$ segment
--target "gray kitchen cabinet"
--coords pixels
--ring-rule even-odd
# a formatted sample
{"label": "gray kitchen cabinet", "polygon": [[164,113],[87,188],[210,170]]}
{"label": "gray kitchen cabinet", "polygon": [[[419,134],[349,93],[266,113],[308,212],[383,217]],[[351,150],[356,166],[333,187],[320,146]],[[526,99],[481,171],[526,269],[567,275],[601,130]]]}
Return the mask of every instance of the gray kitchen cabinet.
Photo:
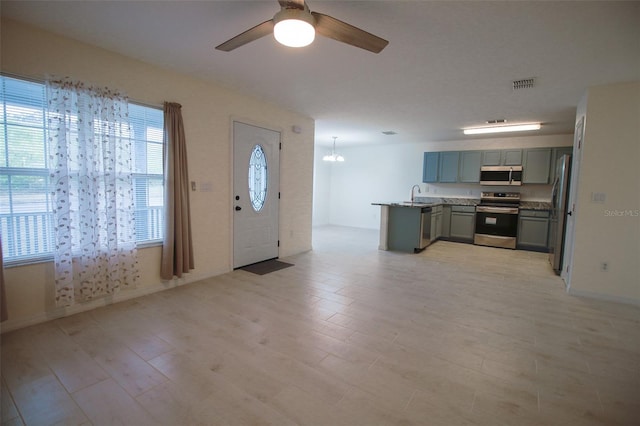
{"label": "gray kitchen cabinet", "polygon": [[507,149],[502,151],[502,165],[508,166],[517,165],[523,165],[522,156],[523,152],[522,149]]}
{"label": "gray kitchen cabinet", "polygon": [[450,236],[451,209],[451,206],[445,205],[443,206],[442,207],[442,219],[441,238],[449,238]]}
{"label": "gray kitchen cabinet", "polygon": [[409,252],[413,253],[415,248],[420,247],[421,229],[421,208],[396,207],[391,206],[389,209],[388,228],[388,250]]}
{"label": "gray kitchen cabinet", "polygon": [[525,150],[524,155],[522,184],[548,184],[549,180],[551,163],[552,148],[537,148]]}
{"label": "gray kitchen cabinet", "polygon": [[450,227],[449,238],[453,240],[468,242],[473,242],[475,226],[475,206],[452,206],[451,208]]}
{"label": "gray kitchen cabinet", "polygon": [[518,165],[522,164],[522,149],[505,149],[503,150],[488,150],[482,151],[482,165],[485,166]]}
{"label": "gray kitchen cabinet", "polygon": [[548,251],[549,217],[549,210],[519,210],[517,244],[518,248],[544,252]]}
{"label": "gray kitchen cabinet", "polygon": [[454,183],[458,181],[459,152],[455,151],[449,151],[445,152],[440,152],[439,182],[444,183]]}
{"label": "gray kitchen cabinet", "polygon": [[470,183],[479,183],[480,179],[480,170],[483,151],[463,151],[459,153],[460,157],[459,164],[459,182]]}
{"label": "gray kitchen cabinet", "polygon": [[434,241],[442,237],[442,226],[443,208],[440,204],[440,206],[436,206],[432,208],[431,217],[431,240]]}
{"label": "gray kitchen cabinet", "polygon": [[437,183],[439,180],[439,166],[440,152],[424,152],[423,169],[423,183]]}
{"label": "gray kitchen cabinet", "polygon": [[501,165],[501,161],[502,151],[500,150],[490,150],[486,151],[482,151],[482,166],[497,166]]}

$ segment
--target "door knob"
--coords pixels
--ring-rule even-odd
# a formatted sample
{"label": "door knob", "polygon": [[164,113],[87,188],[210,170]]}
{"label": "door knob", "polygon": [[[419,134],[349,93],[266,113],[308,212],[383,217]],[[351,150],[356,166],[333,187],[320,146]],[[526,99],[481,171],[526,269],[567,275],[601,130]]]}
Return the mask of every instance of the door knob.
{"label": "door knob", "polygon": [[242,208],[239,206],[235,206],[235,210],[238,211],[240,211]]}

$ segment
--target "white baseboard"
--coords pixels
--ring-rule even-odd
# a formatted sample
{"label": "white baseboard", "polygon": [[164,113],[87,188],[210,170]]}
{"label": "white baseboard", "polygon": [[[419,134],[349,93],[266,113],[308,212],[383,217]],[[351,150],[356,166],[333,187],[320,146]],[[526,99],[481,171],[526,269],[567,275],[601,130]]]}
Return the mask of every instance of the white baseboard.
{"label": "white baseboard", "polygon": [[0,334],[12,331],[45,322],[87,311],[154,293],[189,284],[226,273],[231,271],[221,271],[208,276],[188,276],[191,274],[186,274],[181,278],[177,278],[167,281],[123,291],[91,301],[76,304],[69,307],[62,307],[28,317],[15,320],[8,319],[0,324]]}
{"label": "white baseboard", "polygon": [[588,298],[606,301],[619,303],[637,306],[640,306],[640,300],[618,296],[611,295],[600,293],[581,290],[577,290],[571,287],[567,291],[567,293],[573,296],[583,297]]}

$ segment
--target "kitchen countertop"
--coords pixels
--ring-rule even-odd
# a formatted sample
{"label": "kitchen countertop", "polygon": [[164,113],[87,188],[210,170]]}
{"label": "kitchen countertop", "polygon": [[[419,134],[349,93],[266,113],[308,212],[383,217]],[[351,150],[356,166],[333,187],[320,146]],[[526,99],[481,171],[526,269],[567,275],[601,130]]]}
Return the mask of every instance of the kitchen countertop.
{"label": "kitchen countertop", "polygon": [[452,197],[415,197],[416,201],[428,203],[447,205],[468,206],[474,206],[480,203],[480,199],[474,198]]}
{"label": "kitchen countertop", "polygon": [[520,204],[520,209],[535,210],[551,210],[551,202],[549,201],[522,201],[521,199]]}
{"label": "kitchen countertop", "polygon": [[405,201],[401,202],[375,202],[371,204],[373,205],[416,208],[431,207],[442,205],[457,205],[474,206],[478,204],[480,200],[479,199],[463,198],[446,198],[424,197],[416,197],[413,203]]}
{"label": "kitchen countertop", "polygon": [[[440,198],[436,197],[416,197],[413,204],[407,201],[401,202],[375,202],[371,205],[415,208],[431,207],[439,205],[475,206],[480,203],[479,199],[472,198],[452,197],[444,197]],[[519,205],[520,209],[535,210],[551,210],[551,201],[533,201],[521,200]]]}
{"label": "kitchen countertop", "polygon": [[375,202],[370,204],[374,205],[385,206],[395,207],[418,208],[431,207],[435,205],[435,204],[430,203],[416,202],[410,203],[412,202]]}

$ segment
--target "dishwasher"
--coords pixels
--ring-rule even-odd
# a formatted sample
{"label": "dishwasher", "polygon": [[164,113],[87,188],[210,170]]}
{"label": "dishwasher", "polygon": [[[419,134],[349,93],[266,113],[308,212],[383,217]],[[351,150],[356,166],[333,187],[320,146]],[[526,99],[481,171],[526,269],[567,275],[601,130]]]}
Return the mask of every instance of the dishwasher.
{"label": "dishwasher", "polygon": [[421,215],[420,238],[420,247],[415,250],[417,252],[424,250],[431,242],[432,233],[431,226],[431,221],[432,207],[423,207],[421,210]]}

